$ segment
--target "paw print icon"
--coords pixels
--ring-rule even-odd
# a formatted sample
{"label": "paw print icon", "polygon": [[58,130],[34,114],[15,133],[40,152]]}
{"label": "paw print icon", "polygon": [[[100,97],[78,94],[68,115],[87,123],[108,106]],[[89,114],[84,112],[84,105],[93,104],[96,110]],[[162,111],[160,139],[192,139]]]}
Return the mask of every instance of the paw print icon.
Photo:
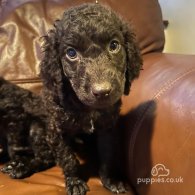
{"label": "paw print icon", "polygon": [[161,164],[157,164],[152,168],[151,172],[152,176],[156,176],[160,177],[167,176],[170,174],[170,170],[165,167],[165,165]]}

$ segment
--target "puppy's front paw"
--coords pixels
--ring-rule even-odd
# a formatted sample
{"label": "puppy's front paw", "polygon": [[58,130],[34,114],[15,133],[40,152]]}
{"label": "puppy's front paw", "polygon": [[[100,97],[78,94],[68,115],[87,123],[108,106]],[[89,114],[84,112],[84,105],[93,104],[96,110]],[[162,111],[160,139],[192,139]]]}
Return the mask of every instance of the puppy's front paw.
{"label": "puppy's front paw", "polygon": [[125,192],[129,191],[129,187],[126,186],[128,185],[125,185],[122,181],[118,181],[114,179],[110,178],[102,178],[101,180],[104,187],[111,191],[113,193],[119,194],[120,193],[127,193]]}
{"label": "puppy's front paw", "polygon": [[19,160],[12,160],[9,162],[2,168],[1,169],[2,172],[8,174],[11,178],[15,179],[19,179],[27,177],[31,175],[32,173],[32,171],[29,165],[31,163],[25,159],[25,160],[19,159],[21,160],[17,159]]}
{"label": "puppy's front paw", "polygon": [[66,180],[67,194],[70,195],[85,195],[88,190],[89,192],[89,189],[86,183],[82,180],[76,177],[67,177]]}

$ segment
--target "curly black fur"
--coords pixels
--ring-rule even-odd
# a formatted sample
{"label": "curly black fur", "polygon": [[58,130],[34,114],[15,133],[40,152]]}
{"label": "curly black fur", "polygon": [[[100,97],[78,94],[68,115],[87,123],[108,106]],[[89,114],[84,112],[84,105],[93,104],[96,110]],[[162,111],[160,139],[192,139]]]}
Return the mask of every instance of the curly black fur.
{"label": "curly black fur", "polygon": [[10,160],[1,170],[2,172],[7,173],[13,178],[22,178],[30,175],[33,173],[49,167],[54,164],[54,162],[51,153],[45,140],[46,121],[46,117],[42,101],[40,97],[27,90],[26,90],[7,81],[0,77],[0,124],[1,142],[0,144],[4,146],[3,149],[8,153]]}
{"label": "curly black fur", "polygon": [[45,55],[40,66],[44,87],[43,92],[43,97],[49,117],[49,121],[47,135],[47,141],[53,153],[56,162],[62,167],[66,180],[67,191],[69,195],[84,195],[88,189],[87,184],[78,176],[79,163],[70,146],[70,139],[76,135],[83,132],[89,134],[94,133],[97,137],[97,142],[99,154],[100,164],[99,174],[102,182],[105,187],[115,193],[122,193],[126,191],[124,184],[113,176],[114,170],[113,163],[117,134],[115,126],[119,115],[122,94],[128,95],[132,80],[138,77],[142,63],[138,47],[135,42],[134,34],[129,29],[127,25],[112,11],[100,5],[94,4],[85,4],[80,6],[69,9],[65,11],[61,20],[57,20],[54,25],[55,28],[49,32],[45,39],[44,49]]}

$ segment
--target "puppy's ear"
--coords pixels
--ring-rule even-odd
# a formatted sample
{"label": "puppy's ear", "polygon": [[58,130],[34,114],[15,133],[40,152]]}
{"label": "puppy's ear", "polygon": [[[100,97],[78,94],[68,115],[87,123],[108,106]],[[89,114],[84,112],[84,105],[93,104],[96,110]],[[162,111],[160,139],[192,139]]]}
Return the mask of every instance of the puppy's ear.
{"label": "puppy's ear", "polygon": [[40,75],[43,80],[44,85],[52,92],[58,94],[58,92],[62,90],[64,82],[63,81],[64,77],[63,74],[61,61],[60,56],[60,34],[58,33],[59,31],[59,21],[56,21],[54,25],[55,28],[54,29],[49,31],[47,35],[43,37],[44,41],[44,43],[42,47],[43,48],[44,56],[40,64]]}
{"label": "puppy's ear", "polygon": [[127,95],[129,94],[130,90],[131,83],[134,79],[138,77],[143,64],[140,52],[137,44],[135,40],[135,34],[129,30],[129,27],[125,24],[124,23],[123,30],[123,34],[125,42],[126,58],[127,63],[126,72],[126,78],[124,94]]}

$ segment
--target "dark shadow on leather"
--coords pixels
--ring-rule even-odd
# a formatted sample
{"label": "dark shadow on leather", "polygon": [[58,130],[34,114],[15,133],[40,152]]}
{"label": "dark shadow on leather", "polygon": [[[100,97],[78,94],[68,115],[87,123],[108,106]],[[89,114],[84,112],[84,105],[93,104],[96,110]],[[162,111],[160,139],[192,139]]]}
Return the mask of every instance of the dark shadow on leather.
{"label": "dark shadow on leather", "polygon": [[137,195],[146,195],[149,187],[149,184],[142,183],[138,183],[139,178],[151,178],[151,171],[152,167],[151,156],[151,140],[153,132],[155,119],[156,102],[152,100],[141,104],[137,107],[130,111],[125,115],[120,118],[118,126],[120,130],[121,134],[121,147],[123,148],[120,150],[125,152],[119,154],[124,155],[120,157],[121,161],[120,167],[123,167],[123,173],[126,175]]}

